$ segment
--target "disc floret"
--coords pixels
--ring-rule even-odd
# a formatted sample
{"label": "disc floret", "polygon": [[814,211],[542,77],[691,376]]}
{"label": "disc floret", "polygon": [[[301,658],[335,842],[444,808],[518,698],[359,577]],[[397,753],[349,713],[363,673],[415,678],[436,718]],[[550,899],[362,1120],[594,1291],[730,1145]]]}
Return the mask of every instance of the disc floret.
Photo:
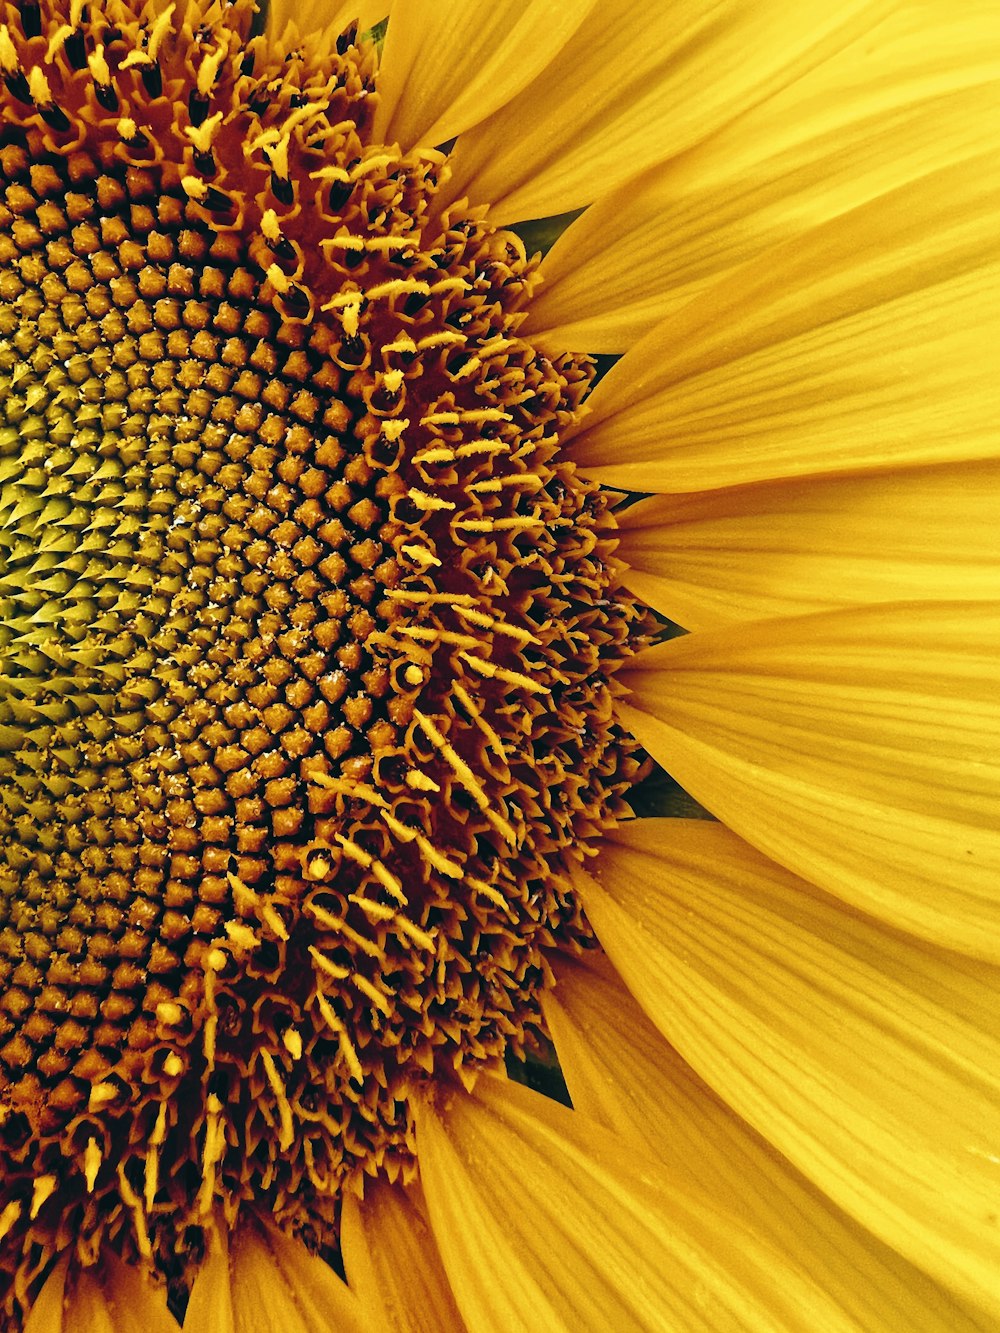
{"label": "disc floret", "polygon": [[612,718],[613,670],[634,648],[641,618],[620,591],[607,503],[558,450],[593,377],[585,358],[546,359],[517,333],[537,273],[515,234],[492,228],[482,210],[435,204],[447,158],[370,142],[375,48],[352,31],[303,51],[275,52],[248,36],[249,9],[183,6],[139,14],[111,1],[61,17],[45,5],[0,28],[6,118],[0,153],[0,480],[0,656],[0,1076],[3,1257],[21,1299],[54,1253],[72,1244],[85,1264],[107,1243],[169,1271],[220,1208],[231,1219],[250,1202],[319,1245],[335,1245],[338,1194],[367,1174],[413,1175],[412,1096],[430,1080],[470,1081],[535,1027],[548,950],[587,936],[567,872],[616,814],[637,765]]}

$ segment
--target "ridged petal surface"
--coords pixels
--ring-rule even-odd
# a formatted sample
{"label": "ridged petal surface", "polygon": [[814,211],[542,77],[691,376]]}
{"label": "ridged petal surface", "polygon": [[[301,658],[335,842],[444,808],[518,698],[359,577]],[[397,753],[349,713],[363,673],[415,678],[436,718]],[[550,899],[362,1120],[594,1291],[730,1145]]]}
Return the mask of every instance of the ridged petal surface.
{"label": "ridged petal surface", "polygon": [[693,796],[749,842],[797,874],[890,924],[986,960],[1000,961],[996,922],[1000,864],[997,789],[1000,778],[1000,605],[991,601],[878,605],[702,631],[671,640],[644,653],[622,678],[633,693],[615,706],[624,724]]}
{"label": "ridged petal surface", "polygon": [[919,944],[856,913],[765,859],[720,825],[668,820],[623,825],[597,863],[597,877],[579,882],[588,914],[618,971],[659,1029],[714,1090],[821,1189],[888,1244],[998,1318],[1000,1245],[995,1203],[1000,1182],[1000,1138],[1000,974],[997,969]]}
{"label": "ridged petal surface", "polygon": [[842,477],[815,476],[676,496],[658,496],[632,505],[620,515],[620,556],[630,564],[626,584],[656,609],[690,630],[859,604],[911,599],[1000,598],[1000,460],[895,470]]}
{"label": "ridged petal surface", "polygon": [[[648,1154],[738,1212],[775,1246],[785,1261],[809,1272],[859,1325],[872,1333],[897,1333],[902,1326],[921,1333],[956,1333],[983,1327],[950,1294],[839,1209],[715,1094],[658,1032],[600,950],[576,962],[562,959],[556,967],[557,988],[546,993],[542,1003],[575,1108],[598,1120]],[[679,830],[654,820],[643,845],[644,855],[657,859]],[[661,873],[669,881],[674,873],[674,859],[664,856]],[[626,831],[639,835],[648,831],[644,825]]]}

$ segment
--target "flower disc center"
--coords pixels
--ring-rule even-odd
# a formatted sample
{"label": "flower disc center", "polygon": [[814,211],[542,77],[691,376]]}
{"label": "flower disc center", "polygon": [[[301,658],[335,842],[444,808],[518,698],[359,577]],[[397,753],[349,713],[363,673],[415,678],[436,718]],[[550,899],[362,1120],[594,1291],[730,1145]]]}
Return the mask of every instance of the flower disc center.
{"label": "flower disc center", "polygon": [[611,820],[636,767],[611,715],[610,675],[631,650],[640,618],[616,588],[612,524],[601,498],[559,455],[559,442],[591,380],[585,360],[548,361],[517,335],[520,303],[534,276],[519,241],[468,210],[434,211],[443,157],[368,142],[371,49],[352,46],[306,66],[242,47],[230,27],[201,42],[135,21],[108,31],[97,16],[54,61],[40,38],[13,45],[31,100],[15,78],[0,159],[0,481],[0,1100],[0,1164],[16,1204],[3,1224],[10,1248],[65,1245],[68,1227],[92,1253],[108,1233],[142,1254],[176,1255],[185,1228],[249,1199],[299,1230],[333,1240],[339,1186],[357,1172],[412,1170],[410,1096],[427,1077],[465,1078],[521,1046],[546,975],[545,949],[587,933],[567,877],[577,849]]}

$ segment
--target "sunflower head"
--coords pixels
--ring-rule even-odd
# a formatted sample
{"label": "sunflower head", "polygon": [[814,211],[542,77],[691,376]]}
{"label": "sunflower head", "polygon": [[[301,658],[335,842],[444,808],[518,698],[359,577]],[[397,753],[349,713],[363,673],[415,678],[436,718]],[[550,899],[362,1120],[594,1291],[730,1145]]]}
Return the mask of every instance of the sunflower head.
{"label": "sunflower head", "polygon": [[0,161],[0,449],[3,486],[0,592],[0,1165],[8,1201],[0,1229],[19,1297],[53,1253],[71,1244],[87,1264],[105,1243],[171,1270],[220,1206],[231,1222],[249,1200],[316,1245],[335,1246],[339,1193],[362,1175],[413,1175],[412,1096],[471,1079],[537,1027],[548,952],[588,936],[568,873],[617,813],[638,765],[612,714],[613,672],[635,647],[643,619],[619,587],[614,525],[602,495],[560,455],[559,441],[593,379],[586,357],[545,358],[517,333],[537,272],[519,239],[463,205],[438,205],[447,162],[439,151],[402,152],[372,139],[374,42],[352,28],[309,50],[248,39],[251,7],[198,4],[137,12],[121,4],[29,7],[0,30],[5,116]]}
{"label": "sunflower head", "polygon": [[[996,0],[950,7],[774,0],[461,0],[274,0],[260,17],[249,0],[7,0],[0,11],[0,1323],[9,1333],[188,1332],[556,1328],[980,1330],[997,1317],[997,753],[996,377],[985,360],[1000,339]],[[573,1107],[527,1088],[543,1061]],[[671,775],[639,788],[655,758]]]}

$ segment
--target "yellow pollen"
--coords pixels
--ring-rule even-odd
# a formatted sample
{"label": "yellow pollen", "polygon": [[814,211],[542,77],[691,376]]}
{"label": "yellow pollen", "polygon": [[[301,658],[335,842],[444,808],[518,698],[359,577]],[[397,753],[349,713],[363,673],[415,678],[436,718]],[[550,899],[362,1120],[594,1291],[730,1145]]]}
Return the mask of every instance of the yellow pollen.
{"label": "yellow pollen", "polygon": [[329,109],[329,101],[319,101],[315,102],[311,101],[301,107],[291,109],[285,121],[285,132],[290,138],[292,132],[300,125],[307,124],[319,117]]}
{"label": "yellow pollen", "polygon": [[206,182],[197,177],[185,176],[181,180],[181,186],[188,197],[199,203],[203,202],[208,196],[209,190]]}
{"label": "yellow pollen", "polygon": [[12,74],[20,70],[20,63],[16,49],[11,39],[9,31],[6,25],[0,25],[0,66],[5,74]]}
{"label": "yellow pollen", "polygon": [[394,923],[399,931],[410,939],[421,948],[431,951],[435,950],[435,938],[428,932],[417,926],[407,918],[397,913],[394,917]]}
{"label": "yellow pollen", "polygon": [[483,733],[492,751],[498,755],[504,763],[508,762],[507,756],[503,742],[497,732],[485,719],[466,689],[460,684],[456,682],[453,687],[453,694],[470,715],[478,727]]}
{"label": "yellow pollen", "polygon": [[393,589],[388,594],[394,601],[413,602],[423,605],[444,605],[457,609],[462,607],[475,605],[475,599],[471,594],[437,593],[426,592],[422,590],[416,591],[408,589]]}
{"label": "yellow pollen", "polygon": [[512,920],[516,919],[509,904],[500,891],[494,886],[476,877],[469,876],[466,881],[474,890],[505,911]]}
{"label": "yellow pollen", "polygon": [[0,1242],[5,1238],[22,1215],[24,1205],[18,1200],[12,1199],[5,1206],[0,1214]]}
{"label": "yellow pollen", "polygon": [[200,1214],[204,1217],[210,1213],[212,1205],[218,1166],[224,1156],[226,1144],[225,1123],[222,1116],[223,1104],[217,1095],[213,1093],[206,1098],[206,1116],[201,1163],[202,1183],[198,1193],[197,1203]]}
{"label": "yellow pollen", "polygon": [[155,1145],[151,1145],[147,1152],[144,1169],[144,1179],[143,1202],[147,1213],[152,1211],[159,1181],[158,1177],[159,1167],[159,1148]]}
{"label": "yellow pollen", "polygon": [[414,839],[423,856],[435,870],[449,878],[462,878],[462,867],[456,862],[450,859],[435,848],[424,835],[418,832]]}
{"label": "yellow pollen", "polygon": [[350,1077],[360,1083],[363,1078],[363,1070],[356,1052],[341,1021],[334,1012],[322,990],[316,990],[317,1005],[324,1021],[337,1036],[340,1051],[350,1071]]}
{"label": "yellow pollen", "polygon": [[260,942],[254,931],[243,922],[230,921],[225,923],[225,930],[228,937],[236,946],[249,952],[259,947]]}
{"label": "yellow pollen", "polygon": [[353,339],[357,337],[358,332],[361,307],[361,299],[351,300],[341,311],[341,320],[345,334],[348,338]]}
{"label": "yellow pollen", "polygon": [[420,509],[426,512],[454,511],[456,507],[454,503],[435,496],[430,495],[423,491],[416,488],[410,488],[408,493],[411,501]]}
{"label": "yellow pollen", "polygon": [[28,81],[30,94],[35,103],[44,107],[50,106],[52,102],[52,95],[51,88],[47,79],[40,67],[34,66],[30,72]]}
{"label": "yellow pollen", "polygon": [[463,459],[479,455],[500,455],[508,452],[508,446],[501,442],[482,439],[467,442],[459,446],[456,452],[456,458]]}
{"label": "yellow pollen", "polygon": [[378,1010],[386,1016],[392,1014],[388,996],[371,983],[362,975],[355,973],[351,977],[351,981],[371,1002]]}
{"label": "yellow pollen", "polygon": [[215,972],[220,972],[226,967],[227,961],[227,956],[220,948],[213,948],[206,954],[205,963],[206,971]]}
{"label": "yellow pollen", "polygon": [[[162,10],[155,20],[149,34],[147,48],[149,55],[153,60],[157,59],[162,44],[171,30],[172,20],[176,5],[172,2]],[[82,4],[85,0],[74,0],[74,3]]]}
{"label": "yellow pollen", "polygon": [[93,1193],[103,1159],[103,1153],[96,1139],[89,1137],[84,1154],[84,1175],[88,1193]]}
{"label": "yellow pollen", "polygon": [[162,1145],[166,1138],[168,1118],[168,1103],[162,1103],[159,1109],[155,1126],[149,1140],[150,1144],[154,1146],[158,1146]]}
{"label": "yellow pollen", "polygon": [[262,144],[263,151],[269,162],[272,170],[277,177],[287,180],[289,172],[288,158],[289,144],[289,135],[286,133],[281,136],[277,143],[272,145],[266,143]]}
{"label": "yellow pollen", "polygon": [[197,126],[186,126],[184,131],[197,152],[206,153],[210,151],[212,144],[223,118],[223,114],[220,110]]}
{"label": "yellow pollen", "polygon": [[409,419],[402,418],[398,418],[393,420],[383,421],[381,429],[382,433],[386,440],[393,443],[399,440],[410,424]]}
{"label": "yellow pollen", "polygon": [[335,980],[344,980],[350,975],[350,969],[342,967],[331,962],[316,946],[309,945],[309,953],[317,967],[329,977]]}
{"label": "yellow pollen", "polygon": [[58,1184],[58,1178],[50,1173],[35,1178],[32,1190],[32,1196],[29,1213],[32,1220],[36,1219],[44,1204],[54,1193]]}
{"label": "yellow pollen", "polygon": [[280,267],[276,264],[271,264],[266,271],[267,279],[279,294],[285,294],[291,289],[291,282]]}
{"label": "yellow pollen", "polygon": [[394,353],[406,355],[411,357],[417,355],[417,347],[410,335],[405,334],[382,346],[382,352],[386,357]]}
{"label": "yellow pollen", "polygon": [[150,68],[156,63],[149,51],[133,50],[122,60],[119,66],[119,72],[132,68]]}
{"label": "yellow pollen", "polygon": [[262,1050],[260,1054],[267,1078],[277,1100],[280,1119],[279,1144],[284,1150],[291,1146],[295,1133],[291,1107],[288,1101],[284,1084],[270,1051]]}
{"label": "yellow pollen", "polygon": [[414,710],[414,716],[430,740],[440,752],[455,774],[461,784],[473,798],[480,809],[487,809],[490,803],[481,784],[467,764],[461,758],[447,739],[430,718],[418,710]]}
{"label": "yellow pollen", "polygon": [[477,610],[455,603],[455,610],[462,618],[482,628],[487,629],[513,639],[525,645],[540,645],[542,641],[531,632],[489,616]]}
{"label": "yellow pollen", "polygon": [[387,905],[366,898],[358,894],[351,894],[348,901],[356,903],[370,920],[377,922],[383,922],[393,920],[396,915],[395,909]]}
{"label": "yellow pollen", "polygon": [[463,520],[456,521],[453,525],[456,530],[473,533],[481,533],[537,529],[545,524],[538,518],[525,515],[502,519]]}
{"label": "yellow pollen", "polygon": [[124,1165],[119,1163],[118,1169],[119,1191],[124,1202],[132,1211],[138,1249],[143,1258],[149,1258],[152,1254],[152,1249],[149,1238],[147,1222],[143,1208],[143,1201],[132,1187],[125,1172]]}
{"label": "yellow pollen", "polygon": [[272,242],[278,242],[281,238],[281,232],[276,213],[271,208],[267,208],[262,215],[260,224],[262,233],[266,239]]}
{"label": "yellow pollen", "polygon": [[117,1099],[120,1091],[116,1084],[108,1082],[103,1082],[94,1085],[89,1092],[88,1109],[92,1112],[98,1111]]}
{"label": "yellow pollen", "polygon": [[336,926],[337,932],[344,942],[348,942],[368,957],[378,960],[384,960],[384,950],[376,940],[369,937],[348,924],[343,918],[338,918]]}
{"label": "yellow pollen", "polygon": [[281,915],[271,902],[263,902],[260,907],[260,915],[262,923],[278,939],[284,942],[289,938],[288,929]]}
{"label": "yellow pollen", "polygon": [[454,461],[458,455],[455,450],[444,446],[440,446],[422,451],[414,457],[414,462],[420,464],[429,464]]}
{"label": "yellow pollen", "polygon": [[534,493],[541,489],[539,478],[528,475],[515,475],[509,477],[493,478],[471,484],[468,489],[470,494],[495,494],[506,488],[514,487]]}
{"label": "yellow pollen", "polygon": [[[378,284],[365,290],[365,296],[370,301],[382,301],[403,295],[428,295],[431,289],[427,283],[416,279],[393,279],[384,283]],[[370,251],[373,247],[367,242],[364,248]]]}
{"label": "yellow pollen", "polygon": [[424,352],[431,351],[437,348],[450,346],[463,345],[465,341],[464,335],[451,330],[442,330],[422,337],[417,344],[419,351]]}
{"label": "yellow pollen", "polygon": [[[198,92],[203,96],[207,96],[212,90],[218,76],[218,72],[227,53],[224,48],[220,47],[205,55],[198,68],[196,84]],[[221,120],[221,111],[218,116]]]}
{"label": "yellow pollen", "polygon": [[100,85],[107,86],[111,85],[111,71],[104,54],[104,43],[98,43],[93,51],[87,57],[87,63],[94,80]]}
{"label": "yellow pollen", "polygon": [[357,180],[366,175],[381,173],[385,168],[394,166],[397,160],[396,156],[389,154],[377,154],[360,163],[350,169],[350,176],[351,180]]}
{"label": "yellow pollen", "polygon": [[73,34],[74,29],[70,24],[65,24],[56,29],[49,41],[46,51],[45,62],[51,64],[55,57],[63,48],[68,37]]}

